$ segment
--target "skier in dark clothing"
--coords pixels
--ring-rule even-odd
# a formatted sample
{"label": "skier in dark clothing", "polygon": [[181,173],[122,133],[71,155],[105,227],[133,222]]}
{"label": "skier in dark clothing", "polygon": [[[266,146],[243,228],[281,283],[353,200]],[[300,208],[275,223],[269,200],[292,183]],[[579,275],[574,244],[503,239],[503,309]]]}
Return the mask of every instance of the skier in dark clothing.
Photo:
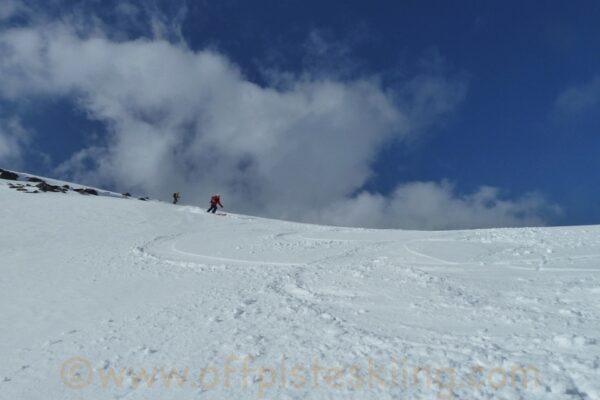
{"label": "skier in dark clothing", "polygon": [[174,194],[173,192],[173,204],[177,204],[180,198],[180,194],[179,192],[175,192]]}
{"label": "skier in dark clothing", "polygon": [[210,202],[210,208],[206,211],[209,212],[215,213],[217,209],[217,206],[221,206],[219,207],[223,208],[223,206],[220,201],[220,196],[221,195],[217,194],[213,196],[212,195]]}

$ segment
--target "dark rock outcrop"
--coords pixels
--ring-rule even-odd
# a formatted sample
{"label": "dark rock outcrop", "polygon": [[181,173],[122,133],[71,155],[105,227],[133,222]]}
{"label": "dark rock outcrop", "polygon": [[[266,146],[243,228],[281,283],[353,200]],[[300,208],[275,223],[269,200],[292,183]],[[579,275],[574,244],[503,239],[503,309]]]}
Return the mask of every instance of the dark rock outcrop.
{"label": "dark rock outcrop", "polygon": [[53,185],[51,185],[45,182],[42,182],[35,186],[41,191],[44,192],[56,192],[64,193],[67,191],[66,190],[59,186]]}
{"label": "dark rock outcrop", "polygon": [[28,176],[27,181],[32,182],[39,182],[37,183],[45,182],[45,181],[37,177],[29,177]]}
{"label": "dark rock outcrop", "polygon": [[0,179],[11,180],[15,181],[19,179],[19,175],[10,171],[2,170],[0,172]]}
{"label": "dark rock outcrop", "polygon": [[[72,190],[83,195],[90,195],[99,196],[99,192],[95,189],[89,188],[72,188],[67,184],[62,185],[62,186],[50,184],[41,178],[33,176],[29,176],[27,177],[23,177],[25,181],[31,183],[15,183],[9,182],[8,186],[12,189],[22,192],[31,193],[49,192],[56,193],[66,193]],[[0,179],[3,179],[15,181],[19,181],[19,175],[10,171],[0,169]],[[144,201],[150,200],[150,197],[140,197],[139,200]],[[122,194],[125,197],[132,197],[131,193],[127,192]]]}
{"label": "dark rock outcrop", "polygon": [[98,193],[96,190],[88,188],[79,188],[73,190],[83,195],[98,195]]}

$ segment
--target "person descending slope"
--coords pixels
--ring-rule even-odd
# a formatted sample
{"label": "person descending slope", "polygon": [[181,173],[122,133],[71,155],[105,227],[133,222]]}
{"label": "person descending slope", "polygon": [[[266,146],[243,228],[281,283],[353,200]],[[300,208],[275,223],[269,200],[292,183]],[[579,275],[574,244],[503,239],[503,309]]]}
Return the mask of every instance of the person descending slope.
{"label": "person descending slope", "polygon": [[179,192],[175,192],[174,194],[173,192],[173,204],[177,204],[180,198],[180,194]]}
{"label": "person descending slope", "polygon": [[223,208],[223,206],[220,201],[220,195],[218,194],[211,196],[210,204],[210,208],[206,211],[209,212],[215,213],[217,209],[217,205]]}

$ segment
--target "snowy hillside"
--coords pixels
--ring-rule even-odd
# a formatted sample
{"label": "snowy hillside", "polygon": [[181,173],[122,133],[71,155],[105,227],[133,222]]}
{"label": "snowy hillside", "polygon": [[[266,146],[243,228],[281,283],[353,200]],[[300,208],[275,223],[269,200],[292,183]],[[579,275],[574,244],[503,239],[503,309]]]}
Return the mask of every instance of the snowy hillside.
{"label": "snowy hillside", "polygon": [[15,190],[17,182],[0,179],[0,399],[6,399],[347,399],[428,398],[493,399],[600,399],[600,226],[436,232],[351,229],[298,224],[231,214],[225,216],[209,215],[201,208],[107,196],[81,195],[73,191],[29,193]]}

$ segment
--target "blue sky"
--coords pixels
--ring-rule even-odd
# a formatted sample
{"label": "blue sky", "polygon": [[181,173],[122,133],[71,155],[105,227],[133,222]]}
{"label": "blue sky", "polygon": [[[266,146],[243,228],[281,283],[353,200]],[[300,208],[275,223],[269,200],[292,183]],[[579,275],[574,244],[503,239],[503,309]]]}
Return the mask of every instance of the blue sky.
{"label": "blue sky", "polygon": [[[102,88],[113,85],[109,75],[114,68],[125,74],[140,66],[132,59],[99,68],[77,58],[47,65],[51,79],[31,66],[45,60],[41,49],[37,62],[26,52],[3,65],[3,77],[16,88],[0,93],[0,115],[5,152],[0,149],[0,164],[41,174],[82,180],[120,190],[131,188],[165,199],[171,190],[180,189],[190,203],[201,203],[210,190],[228,193],[237,210],[284,218],[359,226],[436,228],[600,223],[600,185],[598,181],[600,138],[600,3],[588,1],[538,3],[465,1],[339,2],[294,1],[76,2],[61,1],[32,3],[9,0],[0,10],[4,53],[25,40],[13,32],[25,29],[64,44],[55,53],[72,55],[67,46],[94,46],[93,38],[102,38],[111,48],[97,51],[108,56],[144,37],[147,54],[164,52],[182,59],[166,67],[178,72],[190,55],[216,54],[230,77],[223,80],[224,87],[253,85],[258,97],[268,99],[274,90],[289,107],[297,107],[296,96],[305,96],[306,111],[294,111],[285,122],[279,121],[280,112],[267,109],[270,99],[233,108],[248,116],[234,126],[242,127],[255,117],[250,126],[270,131],[249,142],[243,129],[223,127],[231,116],[218,86],[207,89],[198,75],[198,97],[214,96],[189,113],[213,111],[210,116],[195,119],[177,112],[190,101],[173,91],[157,105],[135,85],[124,95],[137,105],[107,112],[104,100],[118,95]],[[137,147],[126,131],[140,129],[141,123],[154,133],[161,156],[179,153],[186,142],[203,147],[183,162],[169,160],[170,172],[183,176],[179,187],[154,182],[156,164],[123,178],[129,170],[119,157],[127,152],[120,144]],[[305,134],[303,129],[332,132],[297,141],[296,150],[306,156],[289,165],[289,176],[279,172],[288,165],[263,160],[270,155],[254,148],[261,139],[266,149],[292,151],[285,143]],[[331,84],[349,101],[321,115],[309,101],[328,104]],[[367,93],[383,97],[375,102],[394,109],[395,117],[358,102]],[[220,129],[232,132],[235,151],[208,137]],[[343,130],[364,124],[374,130],[349,133],[348,149],[332,144],[347,137]],[[68,82],[61,78],[71,65],[90,74]],[[283,194],[282,184],[291,180],[301,186],[297,194]],[[369,149],[356,155],[357,163],[345,159],[358,145]],[[339,184],[339,188],[320,196],[309,194]],[[160,122],[160,114],[173,116],[173,124]],[[298,114],[310,120],[297,127]],[[310,157],[322,151],[329,153],[324,159]],[[314,161],[322,169],[303,168]],[[96,86],[87,83],[102,75]],[[219,171],[219,162],[230,166]],[[448,218],[447,211],[462,217]],[[124,165],[117,170],[106,165]],[[356,107],[353,117],[346,113]]]}

